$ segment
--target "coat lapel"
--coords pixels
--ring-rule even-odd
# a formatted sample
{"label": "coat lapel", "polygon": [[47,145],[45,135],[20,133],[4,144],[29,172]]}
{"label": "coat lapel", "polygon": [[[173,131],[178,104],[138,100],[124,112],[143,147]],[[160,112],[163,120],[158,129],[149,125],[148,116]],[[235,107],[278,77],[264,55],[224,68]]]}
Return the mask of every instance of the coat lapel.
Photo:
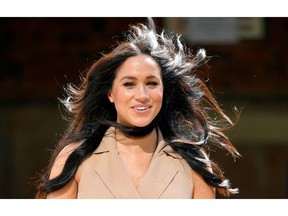
{"label": "coat lapel", "polygon": [[94,153],[94,156],[99,158],[98,162],[95,167],[95,171],[112,194],[116,198],[160,198],[178,172],[178,169],[174,162],[172,157],[175,157],[172,148],[169,146],[165,146],[165,142],[159,129],[158,132],[158,145],[148,169],[141,181],[138,190],[137,190],[129,177],[118,151],[117,148],[115,136],[115,128],[110,128],[103,138],[101,143]]}
{"label": "coat lapel", "polygon": [[121,158],[117,149],[117,145],[116,144],[114,128],[110,128],[105,135],[102,140],[102,142],[97,150],[94,152],[94,156],[101,157],[100,161],[96,165],[95,170],[107,188],[113,195],[116,198],[141,198],[129,177],[124,166]]}
{"label": "coat lapel", "polygon": [[174,152],[170,146],[165,146],[165,142],[163,138],[160,130],[158,130],[158,145],[150,165],[140,184],[139,192],[143,198],[160,198],[164,192],[169,186],[173,179],[178,173],[178,169],[173,160],[171,156],[174,156],[169,152]]}

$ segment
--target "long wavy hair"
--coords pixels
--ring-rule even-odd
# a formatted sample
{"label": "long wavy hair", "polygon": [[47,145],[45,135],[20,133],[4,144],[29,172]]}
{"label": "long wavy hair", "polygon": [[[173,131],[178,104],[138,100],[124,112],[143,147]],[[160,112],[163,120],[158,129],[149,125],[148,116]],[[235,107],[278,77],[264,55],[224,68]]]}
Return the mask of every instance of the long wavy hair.
{"label": "long wavy hair", "polygon": [[[231,188],[229,180],[224,175],[218,164],[207,157],[207,153],[213,145],[227,150],[235,158],[240,156],[236,149],[224,133],[235,125],[222,110],[204,82],[197,75],[198,70],[207,63],[207,57],[204,49],[200,49],[194,54],[183,42],[180,35],[169,34],[163,30],[158,34],[153,20],[149,17],[147,25],[141,24],[131,25],[128,31],[124,34],[125,40],[121,42],[109,53],[104,55],[90,67],[78,86],[70,84],[65,88],[67,95],[66,99],[60,100],[68,110],[68,127],[53,153],[46,171],[41,177],[37,185],[37,191],[36,198],[45,198],[47,194],[63,187],[74,177],[78,167],[99,145],[107,129],[112,126],[117,128],[128,136],[137,137],[146,135],[152,131],[155,127],[159,127],[167,144],[177,153],[185,159],[192,169],[199,173],[208,184],[216,188],[222,196],[227,197],[238,192],[238,190]],[[146,54],[155,59],[161,69],[164,88],[164,93],[162,107],[159,113],[151,123],[144,127],[127,127],[116,122],[117,114],[114,106],[108,99],[108,93],[111,89],[117,70],[129,57],[141,55]],[[50,180],[49,178],[52,166],[59,153],[66,145],[82,141],[82,144],[70,154],[60,175]],[[213,172],[209,171],[207,167],[211,167]]]}

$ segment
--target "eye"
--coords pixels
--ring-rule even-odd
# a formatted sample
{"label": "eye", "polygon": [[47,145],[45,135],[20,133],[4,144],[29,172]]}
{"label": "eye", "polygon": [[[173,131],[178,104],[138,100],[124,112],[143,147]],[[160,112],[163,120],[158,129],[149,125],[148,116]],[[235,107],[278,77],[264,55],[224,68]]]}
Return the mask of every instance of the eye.
{"label": "eye", "polygon": [[147,84],[147,85],[152,86],[157,86],[159,84],[155,81],[149,81]]}
{"label": "eye", "polygon": [[129,87],[127,88],[131,87],[134,87],[135,85],[135,83],[131,82],[126,82],[122,85],[125,87]]}

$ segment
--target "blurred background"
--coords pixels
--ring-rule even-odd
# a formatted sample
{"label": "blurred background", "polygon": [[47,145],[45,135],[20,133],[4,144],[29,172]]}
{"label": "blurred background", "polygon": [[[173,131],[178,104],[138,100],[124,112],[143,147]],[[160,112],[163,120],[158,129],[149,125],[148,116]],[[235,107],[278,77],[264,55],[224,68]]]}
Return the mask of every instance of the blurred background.
{"label": "blurred background", "polygon": [[[226,175],[231,181],[233,187],[239,187],[240,193],[231,198],[288,198],[288,19],[284,17],[223,17],[196,18],[156,17],[155,22],[159,29],[165,28],[169,32],[181,34],[187,45],[195,51],[200,48],[206,49],[207,55],[213,57],[211,71],[204,76],[209,79],[209,86],[224,110],[234,119],[233,108],[235,106],[242,111],[239,123],[227,134],[243,157],[235,160],[221,149],[216,149],[211,154],[224,170]],[[66,127],[66,123],[62,118],[58,100],[64,96],[63,88],[69,83],[79,84],[79,75],[87,70],[92,63],[104,53],[111,50],[111,45],[122,39],[122,33],[127,30],[130,24],[139,22],[146,23],[146,18],[121,17],[69,18],[4,17],[0,19],[0,198],[15,198],[26,199],[33,198],[35,192],[33,183],[37,174],[47,167],[51,152]]]}

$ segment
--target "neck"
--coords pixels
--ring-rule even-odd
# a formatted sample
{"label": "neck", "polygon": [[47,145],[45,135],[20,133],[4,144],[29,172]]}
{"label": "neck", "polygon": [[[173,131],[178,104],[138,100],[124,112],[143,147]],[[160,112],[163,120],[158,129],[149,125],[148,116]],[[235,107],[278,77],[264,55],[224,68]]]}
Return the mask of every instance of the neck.
{"label": "neck", "polygon": [[155,129],[150,133],[145,136],[141,137],[129,137],[120,132],[117,128],[116,133],[117,147],[119,151],[120,152],[124,152],[122,151],[133,153],[151,153],[153,154],[157,146],[158,142],[158,138],[156,129]]}

